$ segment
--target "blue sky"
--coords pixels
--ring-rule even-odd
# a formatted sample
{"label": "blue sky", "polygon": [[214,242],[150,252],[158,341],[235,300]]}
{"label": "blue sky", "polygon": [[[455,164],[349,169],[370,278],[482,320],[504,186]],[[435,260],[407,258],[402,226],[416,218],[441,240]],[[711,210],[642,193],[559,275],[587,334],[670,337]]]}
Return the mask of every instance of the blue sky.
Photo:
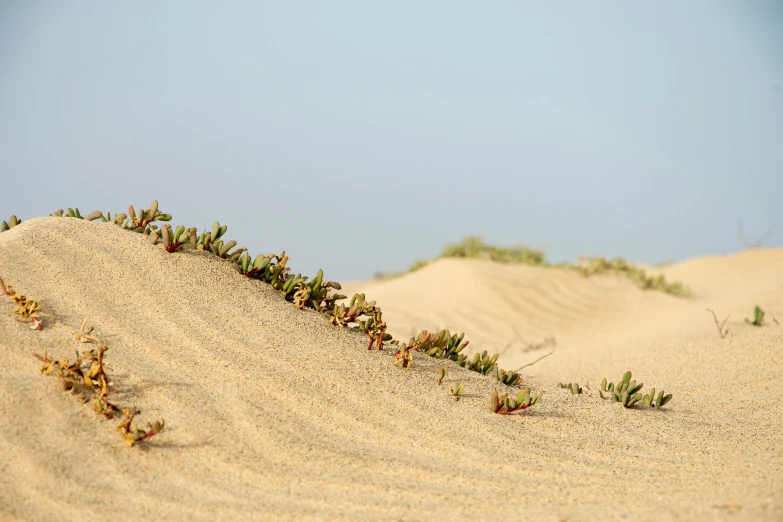
{"label": "blue sky", "polygon": [[579,255],[619,255],[645,263],[742,250],[735,223],[741,219],[748,237],[762,236],[775,223],[768,246],[783,246],[783,3],[774,0],[650,2],[406,1],[242,2],[148,1],[126,2],[0,1],[0,220],[14,213],[25,219],[70,206],[116,212],[158,199],[162,210],[174,214],[174,223],[206,229],[216,220],[229,225],[228,235],[255,254],[288,251],[294,271],[312,274],[319,268],[338,281],[367,277],[377,270],[402,269],[416,259],[437,255],[444,243],[480,233],[490,242],[545,248],[551,260],[575,259]]}

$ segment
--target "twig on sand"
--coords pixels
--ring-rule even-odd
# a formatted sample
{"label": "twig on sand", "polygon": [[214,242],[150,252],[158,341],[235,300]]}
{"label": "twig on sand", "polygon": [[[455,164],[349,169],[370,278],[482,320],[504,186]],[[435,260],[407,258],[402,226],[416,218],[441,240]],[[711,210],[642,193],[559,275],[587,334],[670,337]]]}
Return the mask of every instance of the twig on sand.
{"label": "twig on sand", "polygon": [[531,366],[535,364],[544,358],[554,353],[554,350],[540,357],[534,361],[523,366],[516,370],[515,371],[515,372],[519,372],[523,369],[527,367]]}
{"label": "twig on sand", "polygon": [[715,323],[718,329],[721,339],[725,338],[729,333],[729,329],[724,327],[727,321],[730,316],[730,314],[724,319],[722,323],[719,322],[715,313],[712,309],[706,308],[706,310],[712,313]]}

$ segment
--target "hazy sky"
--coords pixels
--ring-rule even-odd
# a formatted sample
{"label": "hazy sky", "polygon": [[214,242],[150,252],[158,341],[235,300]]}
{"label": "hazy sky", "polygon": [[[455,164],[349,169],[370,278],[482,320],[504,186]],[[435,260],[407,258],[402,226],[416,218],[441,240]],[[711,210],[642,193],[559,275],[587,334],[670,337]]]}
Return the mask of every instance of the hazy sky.
{"label": "hazy sky", "polygon": [[491,242],[546,248],[552,260],[574,259],[580,255],[621,255],[636,261],[653,262],[741,250],[735,223],[742,219],[748,237],[763,236],[773,221],[777,226],[768,246],[783,246],[783,2],[776,0],[635,2],[431,1],[383,2],[353,1],[252,2],[136,1],[132,2],[0,0],[0,218],[42,216],[64,207],[117,212],[158,199],[162,210],[174,214],[174,223],[206,229],[216,220],[229,225],[228,235],[255,254],[288,251],[294,271],[312,275],[320,266],[331,279],[350,280],[369,276],[378,269],[402,269],[417,258],[436,255],[445,242],[480,233]]}

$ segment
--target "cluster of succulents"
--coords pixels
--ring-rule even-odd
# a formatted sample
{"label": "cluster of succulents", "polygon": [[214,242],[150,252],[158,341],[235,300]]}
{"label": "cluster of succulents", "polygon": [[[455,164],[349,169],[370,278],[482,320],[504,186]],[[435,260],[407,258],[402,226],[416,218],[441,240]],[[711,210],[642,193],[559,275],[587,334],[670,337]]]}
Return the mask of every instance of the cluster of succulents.
{"label": "cluster of succulents", "polygon": [[396,344],[400,350],[407,351],[412,349],[424,353],[428,356],[447,359],[455,362],[461,367],[486,375],[494,372],[495,378],[508,385],[519,385],[522,381],[519,373],[501,370],[497,365],[498,354],[490,356],[486,350],[476,354],[470,359],[465,355],[461,353],[470,341],[464,341],[464,333],[452,334],[447,330],[442,330],[437,333],[431,333],[424,330],[415,337],[411,337],[407,343],[400,343],[396,340],[392,340],[392,344]]}
{"label": "cluster of succulents", "polygon": [[582,393],[583,391],[582,387],[580,387],[578,383],[570,383],[568,384],[558,383],[558,387],[561,388],[568,389],[571,393],[573,395],[577,395]]}
{"label": "cluster of succulents", "polygon": [[11,282],[7,286],[0,276],[0,291],[9,297],[13,301],[16,306],[13,312],[20,315],[22,320],[31,320],[31,329],[42,330],[42,323],[40,317],[40,306],[37,301],[30,299],[14,290]]}
{"label": "cluster of succulents", "polygon": [[521,374],[513,371],[507,371],[501,370],[496,364],[495,368],[496,378],[501,382],[507,385],[512,386],[516,386],[522,384],[522,379]]}
{"label": "cluster of succulents", "polygon": [[655,398],[655,388],[648,394],[643,396],[639,391],[644,387],[642,383],[636,383],[636,380],[632,380],[632,373],[627,370],[616,386],[613,382],[607,382],[606,378],[603,379],[600,386],[600,397],[605,398],[603,392],[608,393],[611,400],[619,403],[628,408],[632,407],[641,400],[644,405],[658,409],[668,403],[672,398],[672,394],[665,395],[662,390]]}
{"label": "cluster of succulents", "polygon": [[[93,410],[108,419],[119,417],[121,421],[117,428],[123,437],[127,445],[132,446],[157,434],[165,428],[163,419],[151,422],[145,430],[132,421],[139,412],[136,408],[120,408],[109,400],[110,388],[113,384],[105,372],[104,355],[109,346],[99,344],[96,349],[86,350],[81,353],[76,352],[76,359],[72,362],[67,359],[50,359],[45,349],[43,356],[35,355],[42,362],[41,373],[45,375],[55,375],[59,378],[63,391],[75,395],[83,404],[92,401]],[[82,343],[97,342],[95,337],[89,335],[94,328],[84,332],[85,321],[75,339]]]}
{"label": "cluster of succulents", "polygon": [[525,409],[534,405],[540,400],[541,394],[531,396],[531,392],[529,388],[523,388],[515,398],[506,394],[499,395],[497,390],[493,390],[491,397],[489,410],[498,414],[506,414]]}

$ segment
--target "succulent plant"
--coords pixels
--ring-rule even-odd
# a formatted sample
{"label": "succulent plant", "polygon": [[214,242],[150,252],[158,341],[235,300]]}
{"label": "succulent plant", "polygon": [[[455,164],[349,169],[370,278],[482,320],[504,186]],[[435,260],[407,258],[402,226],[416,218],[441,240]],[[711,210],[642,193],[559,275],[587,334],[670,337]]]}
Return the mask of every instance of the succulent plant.
{"label": "succulent plant", "polygon": [[514,399],[507,394],[499,395],[497,390],[493,390],[490,403],[490,411],[500,414],[506,414],[525,409],[536,404],[541,399],[541,394],[531,396],[531,392],[529,388],[523,388]]}
{"label": "succulent plant", "polygon": [[576,395],[580,394],[584,391],[583,390],[579,385],[578,383],[570,383],[568,384],[558,383],[558,387],[561,388],[567,389],[570,391],[572,395]]}
{"label": "succulent plant", "polygon": [[441,368],[440,366],[439,373],[438,384],[441,385],[443,380],[447,374],[448,370],[446,366],[442,366]]}
{"label": "succulent plant", "polygon": [[191,228],[185,229],[185,226],[178,226],[173,232],[170,225],[163,225],[160,230],[160,234],[154,231],[149,235],[151,244],[157,244],[160,237],[166,251],[170,253],[186,248],[196,249],[197,243],[196,228]]}
{"label": "succulent plant", "polygon": [[[634,406],[638,402],[643,400],[643,404],[657,408],[659,408],[667,403],[672,398],[671,394],[666,396],[659,394],[659,399],[654,398],[655,388],[648,394],[644,396],[638,392],[644,387],[642,383],[637,384],[635,380],[631,380],[633,374],[627,370],[617,385],[604,379],[602,380],[599,393],[601,397],[605,399],[610,398],[612,401],[621,403],[625,407],[629,408]],[[610,397],[604,397],[603,392],[607,392]]]}
{"label": "succulent plant", "polygon": [[754,326],[760,327],[763,324],[765,313],[759,306],[755,306],[753,315],[753,319],[752,321],[746,318],[745,322]]}
{"label": "succulent plant", "polygon": [[498,358],[498,353],[490,357],[486,350],[485,351],[475,354],[471,362],[468,363],[467,368],[485,375],[487,375],[494,370],[496,362]]}
{"label": "succulent plant", "polygon": [[496,377],[499,381],[507,385],[512,386],[518,385],[522,383],[522,378],[520,374],[513,371],[506,371],[502,370],[495,364],[495,369]]}
{"label": "succulent plant", "polygon": [[671,400],[672,394],[665,395],[664,391],[660,391],[656,397],[656,391],[654,387],[649,393],[644,395],[643,400],[643,405],[657,409],[663,406]]}
{"label": "succulent plant", "polygon": [[18,219],[14,214],[9,218],[8,222],[4,221],[0,224],[0,232],[4,232],[13,228],[22,222],[22,221]]}
{"label": "succulent plant", "polygon": [[611,394],[610,397],[614,402],[619,402],[625,407],[631,408],[637,402],[642,399],[642,394],[637,392],[643,387],[642,383],[637,384],[635,380],[631,381],[632,373],[627,370],[617,385],[610,383],[604,378],[601,383],[601,392],[607,392]]}
{"label": "succulent plant", "polygon": [[460,384],[454,383],[451,388],[449,395],[455,400],[457,401],[459,400],[461,395],[465,388],[464,384]]}

